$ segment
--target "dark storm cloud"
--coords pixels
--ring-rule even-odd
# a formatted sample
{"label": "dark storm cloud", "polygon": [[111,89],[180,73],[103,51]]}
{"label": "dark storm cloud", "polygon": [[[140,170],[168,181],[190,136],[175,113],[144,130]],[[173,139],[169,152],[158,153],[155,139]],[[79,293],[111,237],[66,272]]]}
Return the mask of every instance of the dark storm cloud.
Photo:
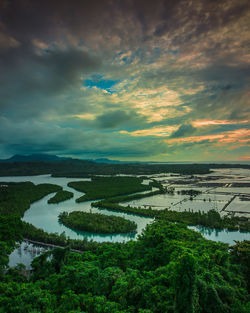
{"label": "dark storm cloud", "polygon": [[250,80],[250,65],[243,64],[237,66],[223,64],[224,60],[217,60],[214,64],[193,74],[198,78],[198,77],[208,83],[214,83],[215,87],[220,88],[224,90],[228,90],[234,88],[240,88],[244,86],[249,84]]}
{"label": "dark storm cloud", "polygon": [[107,129],[118,128],[122,125],[131,126],[135,124],[137,124],[137,126],[141,125],[144,121],[145,124],[145,119],[144,119],[134,112],[127,112],[120,110],[114,110],[116,111],[111,111],[98,116],[95,122],[96,122],[97,126],[101,128]]}
{"label": "dark storm cloud", "polygon": [[[51,93],[59,91],[63,88],[68,85],[74,84],[79,77],[79,74],[83,72],[85,73],[91,70],[98,68],[100,65],[100,61],[98,58],[90,56],[88,53],[74,49],[63,51],[49,51],[41,55],[29,55],[29,57],[22,56],[19,60],[18,64],[13,62],[12,66],[4,67],[5,70],[4,75],[1,75],[2,79],[2,83],[6,82],[10,85],[16,85],[18,81],[21,85],[20,91],[25,93],[34,92]],[[13,77],[14,72],[17,73],[17,78]]]}
{"label": "dark storm cloud", "polygon": [[177,131],[173,132],[171,136],[169,137],[172,138],[177,138],[189,136],[195,133],[196,132],[196,128],[194,127],[190,124],[184,124],[180,126]]}
{"label": "dark storm cloud", "polygon": [[250,105],[250,95],[247,85],[243,88],[232,88],[228,89],[220,88],[222,90],[209,90],[207,93],[206,91],[197,97],[192,99],[194,102],[194,111],[189,114],[188,118],[206,118],[238,120],[246,119],[250,119],[250,113],[249,109]]}
{"label": "dark storm cloud", "polygon": [[[190,33],[191,31],[193,36],[208,32],[210,30],[219,28],[220,26],[224,26],[240,18],[248,10],[250,6],[248,0],[244,1],[220,0],[222,1],[215,0],[201,1],[163,1],[165,5],[165,8],[163,12],[164,22],[157,27],[155,31],[155,35],[160,36],[172,31],[175,27],[175,29],[186,23],[191,17],[193,21],[199,21],[199,25],[197,23],[193,29],[189,29],[189,33],[183,34],[183,37],[176,38],[177,42],[184,39],[190,39]],[[171,23],[173,18],[176,20],[174,25]]]}
{"label": "dark storm cloud", "polygon": [[100,67],[101,63],[100,59],[85,52],[75,49],[63,51],[49,51],[45,54],[39,55],[32,54],[28,57],[23,56],[18,63],[14,62],[8,66],[3,66],[4,70],[4,74],[0,75],[0,107],[4,112],[9,111],[10,115],[23,117],[28,115],[32,116],[38,114],[46,108],[50,108],[57,105],[56,101],[53,97],[60,93],[75,87],[76,85],[80,86],[81,82],[79,76],[95,70]]}
{"label": "dark storm cloud", "polygon": [[82,37],[81,39],[84,40],[88,38],[93,34],[101,31],[103,36],[111,32],[117,32],[119,25],[118,21],[125,12],[124,22],[128,13],[133,19],[134,13],[133,6],[133,1],[103,1],[99,0],[89,1],[83,0],[75,1],[65,0],[53,1],[47,0],[39,1],[27,0],[23,1],[15,0],[10,2],[2,12],[2,20],[12,35],[18,40],[27,43],[33,38],[48,40],[52,40],[56,38],[60,40],[67,41],[66,36],[70,34]]}
{"label": "dark storm cloud", "polygon": [[[250,6],[248,0],[234,1],[230,0],[214,1],[210,1],[160,0],[153,1],[149,0],[115,0],[73,1],[67,0],[53,1],[47,0],[39,1],[27,0],[23,1],[13,0],[8,2],[2,10],[1,18],[3,22],[12,36],[21,41],[27,43],[33,38],[48,40],[52,40],[55,36],[62,40],[68,30],[73,35],[80,36],[83,40],[88,38],[95,33],[101,32],[103,37],[107,36],[116,35],[120,36],[127,41],[133,39],[141,41],[149,40],[154,36],[161,36],[165,34],[170,34],[175,44],[182,44],[190,39],[197,40],[200,34],[204,34],[210,31],[232,23],[240,18],[246,13]],[[129,34],[129,39],[127,31],[130,29],[130,24],[139,28],[141,38],[134,37],[137,33],[138,29],[134,29],[134,32]]]}
{"label": "dark storm cloud", "polygon": [[8,151],[12,154],[21,153],[49,153],[77,155],[83,156],[89,155],[97,157],[100,156],[123,156],[127,157],[140,156],[151,156],[157,153],[166,152],[166,146],[159,140],[155,140],[149,139],[145,141],[140,138],[134,138],[127,142],[122,140],[121,136],[118,133],[111,136],[103,132],[99,132],[94,130],[84,131],[72,128],[59,127],[53,123],[41,125],[41,123],[33,121],[27,121],[13,125],[11,125],[11,121],[5,118],[0,119],[0,133],[5,135],[2,142],[0,142],[0,148],[3,152]]}
{"label": "dark storm cloud", "polygon": [[[90,37],[101,32],[103,38],[109,37],[112,42],[112,36],[117,35],[125,42],[133,41],[133,43],[143,42],[149,40],[154,36],[161,36],[167,34],[171,35],[171,39],[175,45],[181,45],[186,42],[191,40],[198,40],[199,36],[217,28],[228,25],[243,16],[249,8],[249,1],[191,1],[162,0],[152,1],[139,0],[135,1],[131,0],[124,1],[120,0],[116,0],[72,1],[68,0],[52,1],[48,0],[40,1],[26,0],[24,1],[14,0],[9,2],[2,10],[1,18],[4,24],[12,36],[23,43],[27,44],[34,38],[42,40],[52,40],[56,38],[65,41],[68,33],[84,41],[91,39]],[[134,27],[134,31],[128,34],[128,30],[133,30]],[[137,36],[139,31],[140,37]]]}

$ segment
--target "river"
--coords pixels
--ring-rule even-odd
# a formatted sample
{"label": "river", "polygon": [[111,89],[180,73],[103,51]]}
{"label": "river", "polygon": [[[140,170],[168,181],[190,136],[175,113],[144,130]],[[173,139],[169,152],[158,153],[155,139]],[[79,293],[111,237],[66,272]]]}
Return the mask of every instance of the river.
{"label": "river", "polygon": [[[74,193],[74,197],[58,204],[48,204],[47,202],[55,193],[46,196],[42,199],[33,203],[24,215],[23,220],[32,224],[38,228],[41,228],[48,232],[56,232],[59,234],[65,231],[65,235],[73,239],[80,239],[85,237],[100,242],[110,241],[113,242],[125,242],[129,240],[134,239],[140,234],[147,224],[152,223],[153,219],[124,213],[101,210],[97,208],[91,208],[91,202],[89,201],[78,203],[74,200],[84,194],[67,186],[68,182],[73,181],[78,181],[89,180],[91,179],[75,178],[59,178],[51,177],[51,175],[40,175],[38,176],[0,177],[0,182],[17,182],[30,181],[36,184],[47,183],[56,184],[62,186],[64,190],[70,191]],[[137,223],[137,234],[132,233],[124,234],[114,234],[110,235],[74,231],[58,223],[58,214],[64,211],[70,212],[74,210],[112,215],[121,216]],[[246,232],[219,230],[214,230],[209,228],[199,227],[190,227],[193,229],[201,232],[205,238],[217,241],[222,241],[230,244],[234,244],[234,240],[250,240],[250,233]],[[32,248],[28,250],[24,250],[24,244],[22,244],[21,248],[14,250],[10,256],[10,265],[13,266],[21,262],[29,267],[31,261],[36,255]]]}

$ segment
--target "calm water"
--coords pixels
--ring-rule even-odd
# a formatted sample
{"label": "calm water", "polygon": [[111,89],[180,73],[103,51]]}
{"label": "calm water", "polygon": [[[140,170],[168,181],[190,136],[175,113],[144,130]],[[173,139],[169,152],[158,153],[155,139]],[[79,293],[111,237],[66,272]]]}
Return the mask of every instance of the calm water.
{"label": "calm water", "polygon": [[[55,193],[46,196],[42,199],[33,203],[24,215],[23,220],[32,224],[38,228],[40,228],[46,231],[60,234],[64,231],[66,236],[72,239],[80,239],[84,237],[100,242],[108,241],[119,242],[127,241],[136,237],[148,223],[150,223],[154,220],[151,218],[140,217],[132,214],[113,212],[106,210],[101,210],[97,208],[91,208],[91,202],[89,201],[78,203],[75,202],[76,199],[83,195],[83,193],[77,191],[67,186],[68,182],[73,181],[90,181],[90,179],[86,179],[80,178],[81,179],[69,178],[55,178],[48,175],[42,175],[38,176],[10,177],[0,177],[0,182],[17,182],[30,181],[35,184],[46,183],[56,184],[62,186],[64,190],[70,191],[74,193],[74,197],[58,204],[48,204],[47,202]],[[70,212],[76,210],[86,212],[99,213],[124,217],[137,223],[137,234],[133,233],[123,234],[114,234],[110,235],[104,234],[99,234],[84,232],[78,232],[70,229],[63,225],[59,224],[58,219],[59,214],[64,211]]]}
{"label": "calm water", "polygon": [[129,205],[135,207],[147,208],[151,207],[153,209],[159,210],[168,209],[178,211],[191,211],[196,212],[200,211],[207,212],[212,209],[214,209],[220,212],[224,205],[233,197],[229,195],[216,195],[216,197],[212,194],[203,194],[199,195],[191,200],[189,196],[175,193],[174,195],[168,194],[160,194],[145,198],[137,199],[121,203],[124,205]]}
{"label": "calm water", "polygon": [[28,245],[28,247],[27,249],[27,244],[24,242],[22,242],[21,245],[12,252],[9,257],[9,266],[12,267],[13,267],[20,263],[24,264],[28,270],[31,268],[31,263],[33,259],[41,254],[46,251],[43,247],[38,246],[31,244]]}
{"label": "calm water", "polygon": [[222,230],[214,229],[206,227],[198,226],[189,226],[189,228],[193,230],[198,231],[206,238],[210,240],[219,241],[220,241],[233,245],[235,244],[235,241],[250,240],[250,233],[248,232],[243,232],[228,230]]}
{"label": "calm water", "polygon": [[[62,186],[64,190],[70,191],[74,193],[74,197],[64,202],[57,204],[48,204],[47,201],[56,193],[53,193],[34,203],[31,206],[24,214],[23,220],[32,224],[37,227],[49,232],[56,232],[59,234],[65,231],[65,235],[73,239],[80,239],[85,237],[100,242],[108,241],[115,242],[125,242],[131,239],[135,239],[141,232],[147,224],[151,223],[154,219],[143,217],[139,217],[135,215],[109,211],[95,208],[91,208],[91,202],[76,203],[75,200],[83,194],[67,186],[67,183],[71,181],[85,181],[91,179],[59,178],[55,178],[48,175],[42,175],[38,176],[10,177],[0,177],[0,182],[17,182],[30,181],[35,184],[46,183],[56,184]],[[121,216],[137,223],[137,234],[120,234],[106,235],[83,232],[76,232],[58,223],[58,214],[64,211],[70,212],[75,210],[112,215]],[[205,238],[217,241],[222,241],[230,244],[234,244],[234,240],[250,240],[250,233],[246,232],[215,230],[209,228],[199,227],[189,227],[200,232],[201,232]],[[159,209],[171,206],[186,198],[186,196],[176,195],[172,196],[166,195],[157,195],[152,197],[132,201],[130,204],[135,206],[152,205],[152,208]],[[30,251],[24,250],[24,243],[20,248],[13,251],[10,256],[10,265],[14,266],[19,263],[24,263],[28,268],[32,259],[38,255]],[[196,208],[197,202],[197,210],[200,205],[207,207],[211,205],[211,203],[201,201],[201,199],[192,202],[192,206]],[[183,201],[181,206],[186,207],[189,201]],[[224,199],[219,199],[223,202]]]}

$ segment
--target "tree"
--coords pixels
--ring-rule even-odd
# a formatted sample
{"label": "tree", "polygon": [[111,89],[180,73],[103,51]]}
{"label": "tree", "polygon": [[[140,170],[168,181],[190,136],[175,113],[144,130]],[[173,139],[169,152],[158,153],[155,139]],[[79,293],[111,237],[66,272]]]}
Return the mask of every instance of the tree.
{"label": "tree", "polygon": [[196,266],[197,268],[195,257],[191,253],[187,252],[180,256],[177,262],[175,270],[175,294],[174,313],[195,313],[195,306],[196,284]]}

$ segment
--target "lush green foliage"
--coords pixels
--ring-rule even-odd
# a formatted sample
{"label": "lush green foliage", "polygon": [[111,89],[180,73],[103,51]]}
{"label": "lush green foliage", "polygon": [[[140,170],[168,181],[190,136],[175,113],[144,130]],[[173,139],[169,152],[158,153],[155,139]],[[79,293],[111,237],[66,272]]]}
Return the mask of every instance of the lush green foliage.
{"label": "lush green foliage", "polygon": [[240,264],[242,265],[242,269],[245,275],[247,283],[248,292],[250,292],[250,241],[245,240],[241,242],[240,241],[236,241],[236,243],[234,246],[230,247],[231,249],[231,253],[233,257],[233,261],[238,264]]}
{"label": "lush green foliage", "polygon": [[64,232],[60,234],[56,233],[48,233],[41,229],[37,228],[31,224],[29,223],[23,222],[22,229],[22,233],[23,237],[29,239],[40,242],[57,245],[62,247],[69,246],[73,249],[75,249],[83,251],[90,249],[94,250],[101,244],[99,243],[85,238],[83,239],[71,239],[67,237],[66,236]]}
{"label": "lush green foliage", "polygon": [[74,195],[73,193],[68,191],[62,190],[61,190],[57,192],[55,196],[54,196],[48,200],[48,203],[59,203],[63,201],[67,200],[73,197]]}
{"label": "lush green foliage", "polygon": [[17,214],[23,216],[24,212],[29,208],[31,203],[41,199],[45,196],[53,192],[59,191],[63,188],[57,185],[49,184],[41,184],[35,185],[30,182],[24,182],[20,183],[1,183],[1,185],[7,187],[0,187],[0,214],[5,215]]}
{"label": "lush green foliage", "polygon": [[136,231],[137,225],[136,223],[121,217],[110,215],[105,215],[97,213],[90,213],[78,211],[74,211],[69,213],[63,211],[59,216],[59,221],[66,226],[77,230],[98,233],[125,233],[132,232]]}
{"label": "lush green foliage", "polygon": [[228,245],[203,239],[199,233],[189,230],[183,225],[172,224],[165,221],[158,221],[147,227],[137,241],[131,241],[125,244],[100,244],[97,249],[85,251],[82,255],[69,252],[69,249],[56,249],[35,259],[32,264],[34,270],[29,282],[13,270],[6,274],[0,283],[0,312],[18,313],[45,312],[63,313],[74,312],[103,313],[178,313],[182,312],[199,313],[246,313],[250,310],[247,304],[248,296],[246,288],[246,282],[241,265],[238,265],[234,255],[230,255],[228,251]]}
{"label": "lush green foliage", "polygon": [[83,181],[71,182],[67,185],[77,190],[85,193],[86,194],[76,200],[78,202],[82,202],[84,201],[98,199],[111,197],[133,193],[147,190],[151,190],[151,186],[145,185],[142,184],[142,178],[130,177],[119,176],[107,177],[97,177],[92,177],[92,181]]}
{"label": "lush green foliage", "polygon": [[157,218],[162,218],[174,222],[179,222],[184,223],[190,225],[199,225],[207,227],[211,227],[220,229],[225,228],[232,230],[241,230],[250,231],[250,222],[237,217],[221,217],[219,213],[215,210],[211,210],[206,213],[202,212],[198,212],[186,211],[182,212],[172,211],[167,209],[163,210],[154,210],[151,208],[148,209],[136,208],[129,206],[123,206],[115,202],[111,199],[107,199],[92,203],[92,206],[121,212],[137,214],[143,216]]}

